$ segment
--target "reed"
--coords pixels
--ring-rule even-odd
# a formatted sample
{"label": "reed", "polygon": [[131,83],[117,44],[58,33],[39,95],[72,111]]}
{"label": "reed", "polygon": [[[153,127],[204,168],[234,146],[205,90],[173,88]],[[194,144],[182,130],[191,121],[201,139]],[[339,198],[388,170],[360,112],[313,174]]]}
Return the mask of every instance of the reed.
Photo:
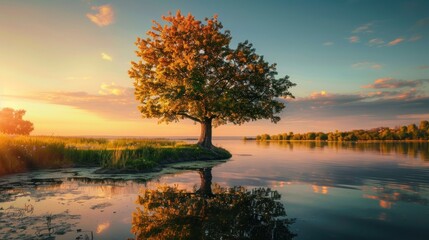
{"label": "reed", "polygon": [[196,145],[191,145],[181,142],[159,139],[125,139],[83,138],[38,136],[14,136],[0,135],[0,175],[19,172],[23,172],[38,169],[73,167],[101,167],[107,169],[132,169],[138,171],[152,168],[162,163],[193,160],[225,159],[231,156],[226,150],[218,149],[209,150],[201,148]]}

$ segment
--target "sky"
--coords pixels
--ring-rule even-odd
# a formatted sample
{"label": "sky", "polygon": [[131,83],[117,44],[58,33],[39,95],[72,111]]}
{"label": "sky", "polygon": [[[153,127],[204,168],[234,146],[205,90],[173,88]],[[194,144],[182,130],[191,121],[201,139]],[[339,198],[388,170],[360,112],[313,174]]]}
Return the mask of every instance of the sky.
{"label": "sky", "polygon": [[162,23],[161,16],[179,10],[184,14],[190,13],[200,20],[217,14],[225,29],[232,31],[232,47],[246,40],[250,41],[258,53],[271,63],[277,63],[278,77],[288,76],[297,86],[290,89],[296,98],[287,102],[286,107],[280,114],[282,120],[276,125],[265,119],[237,126],[229,124],[214,129],[214,136],[252,136],[263,133],[323,131],[366,129],[382,126],[393,127],[429,119],[429,0],[336,0],[322,1],[314,0],[254,1],[250,0],[220,1],[184,1],[149,1],[127,0],[120,1],[62,0],[0,0],[0,108],[26,109],[25,119],[33,121],[35,129],[32,135],[163,136],[198,136],[201,128],[190,120],[167,124],[158,124],[158,119],[142,119],[137,109],[138,103],[134,97],[133,80],[128,77],[130,62],[138,60],[135,54],[137,37],[145,37],[154,20]]}

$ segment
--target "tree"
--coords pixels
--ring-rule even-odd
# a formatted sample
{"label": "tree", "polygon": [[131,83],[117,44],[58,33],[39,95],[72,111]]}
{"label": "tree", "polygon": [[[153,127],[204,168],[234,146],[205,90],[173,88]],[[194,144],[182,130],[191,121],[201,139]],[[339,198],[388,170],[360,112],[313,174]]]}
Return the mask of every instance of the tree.
{"label": "tree", "polygon": [[294,97],[287,89],[296,85],[290,81],[288,76],[276,79],[276,64],[270,64],[264,60],[263,56],[256,54],[250,43],[246,41],[238,44],[237,49],[230,48],[231,36],[229,31],[222,31],[223,26],[215,16],[202,22],[197,20],[190,14],[183,16],[179,10],[175,16],[170,14],[161,18],[168,23],[163,26],[155,20],[151,31],[147,33],[149,37],[145,39],[138,38],[136,44],[138,48],[136,52],[139,61],[132,63],[129,75],[134,81],[136,99],[140,102],[139,110],[144,118],[158,118],[160,122],[174,122],[187,118],[201,124],[201,132],[198,143],[201,147],[212,148],[212,128],[226,123],[241,124],[259,119],[269,119],[275,123],[281,119],[277,115],[285,106],[285,102],[279,101],[279,97]]}
{"label": "tree", "polygon": [[429,121],[425,120],[424,120],[420,122],[419,126],[419,130],[425,131],[429,129]]}
{"label": "tree", "polygon": [[26,111],[24,110],[15,110],[11,108],[3,108],[0,112],[0,131],[1,133],[10,134],[25,135],[29,135],[31,131],[35,130],[34,129],[33,125],[34,124],[29,121],[23,120],[23,116],[25,115]]}
{"label": "tree", "polygon": [[315,140],[316,136],[316,133],[314,132],[310,132],[306,134],[306,140]]}
{"label": "tree", "polygon": [[176,186],[160,186],[156,189],[146,189],[139,195],[136,203],[140,205],[133,214],[131,232],[135,234],[137,239],[286,239],[293,239],[296,235],[289,229],[294,220],[287,217],[283,204],[279,201],[281,197],[279,193],[268,188],[260,188],[249,191],[242,187],[224,188],[215,184],[212,190],[211,183],[211,168],[200,169],[201,186],[195,193],[180,189]]}
{"label": "tree", "polygon": [[409,135],[409,138],[412,139],[417,139],[418,133],[418,129],[416,125],[417,124],[409,124],[407,127],[407,131]]}

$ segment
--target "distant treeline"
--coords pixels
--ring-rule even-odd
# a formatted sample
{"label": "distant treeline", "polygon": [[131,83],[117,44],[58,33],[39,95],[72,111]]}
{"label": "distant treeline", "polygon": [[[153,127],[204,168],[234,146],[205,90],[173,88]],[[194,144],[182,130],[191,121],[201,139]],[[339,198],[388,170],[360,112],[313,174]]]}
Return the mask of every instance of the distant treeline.
{"label": "distant treeline", "polygon": [[267,134],[257,135],[256,138],[251,138],[245,137],[244,140],[256,140],[260,141],[275,140],[304,140],[327,141],[360,141],[383,140],[429,140],[429,121],[421,121],[419,125],[413,124],[406,126],[392,128],[384,127],[380,127],[368,130],[355,130],[344,132],[337,131],[325,133],[323,132],[294,133],[293,132],[271,135]]}

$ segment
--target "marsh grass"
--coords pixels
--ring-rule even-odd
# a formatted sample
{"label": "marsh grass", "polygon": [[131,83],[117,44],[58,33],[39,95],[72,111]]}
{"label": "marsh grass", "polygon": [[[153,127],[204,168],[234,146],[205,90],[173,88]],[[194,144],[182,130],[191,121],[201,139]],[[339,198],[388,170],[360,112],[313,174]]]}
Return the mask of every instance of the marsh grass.
{"label": "marsh grass", "polygon": [[114,169],[126,169],[139,171],[152,168],[160,164],[185,161],[207,160],[224,159],[230,158],[231,154],[227,151],[221,148],[214,148],[210,150],[199,147],[201,146],[190,144],[177,144],[173,146],[168,145],[166,146],[146,145],[135,149],[129,149],[115,150],[113,153],[114,157],[108,159],[101,164],[103,168]]}
{"label": "marsh grass", "polygon": [[106,169],[130,169],[139,171],[152,168],[162,163],[192,160],[226,159],[232,156],[225,150],[216,148],[211,150],[203,149],[195,145],[185,144],[187,143],[158,139],[115,139],[93,138],[56,137],[42,136],[12,136],[0,135],[0,175],[19,172],[23,172],[35,169],[57,168],[68,167],[95,167],[99,166]]}

